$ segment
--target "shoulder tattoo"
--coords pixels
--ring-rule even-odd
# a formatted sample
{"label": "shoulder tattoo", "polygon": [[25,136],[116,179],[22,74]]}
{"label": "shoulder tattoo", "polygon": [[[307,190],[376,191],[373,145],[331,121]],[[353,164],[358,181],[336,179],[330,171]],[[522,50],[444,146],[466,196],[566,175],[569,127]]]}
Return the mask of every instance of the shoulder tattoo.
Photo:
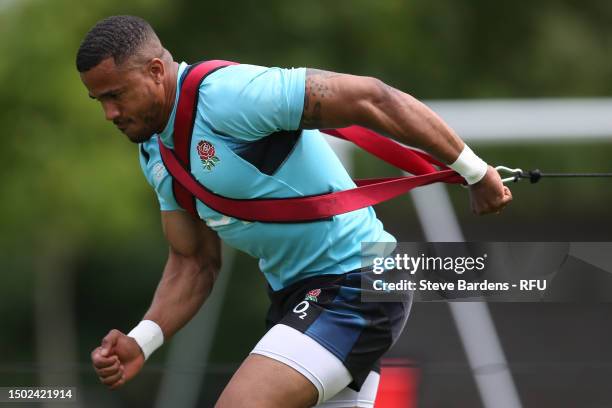
{"label": "shoulder tattoo", "polygon": [[324,127],[323,118],[323,111],[326,99],[330,102],[335,92],[328,82],[332,78],[342,74],[332,72],[314,69],[307,69],[306,73],[304,103],[303,114],[300,123],[300,128],[307,129],[316,129]]}

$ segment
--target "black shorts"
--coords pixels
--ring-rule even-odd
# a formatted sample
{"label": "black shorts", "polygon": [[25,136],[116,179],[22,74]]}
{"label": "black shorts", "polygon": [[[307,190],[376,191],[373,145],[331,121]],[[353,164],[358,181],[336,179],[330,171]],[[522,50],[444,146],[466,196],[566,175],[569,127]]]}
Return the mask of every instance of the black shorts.
{"label": "black shorts", "polygon": [[[307,335],[316,341],[341,360],[351,375],[353,380],[349,387],[358,391],[370,371],[379,371],[379,359],[397,340],[406,322],[412,302],[411,295],[401,302],[362,302],[361,297],[364,292],[371,289],[362,289],[362,279],[372,280],[372,272],[361,269],[338,275],[323,275],[304,279],[278,291],[269,290],[271,305],[266,319],[267,329],[279,323],[289,326]],[[364,288],[372,288],[372,284],[363,284]]]}

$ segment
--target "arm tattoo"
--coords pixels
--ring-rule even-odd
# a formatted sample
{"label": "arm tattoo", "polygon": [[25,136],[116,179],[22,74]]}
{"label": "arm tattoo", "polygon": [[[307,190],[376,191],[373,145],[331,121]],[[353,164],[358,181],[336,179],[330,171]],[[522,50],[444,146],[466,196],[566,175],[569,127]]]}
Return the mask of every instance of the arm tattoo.
{"label": "arm tattoo", "polygon": [[323,103],[326,97],[329,101],[335,92],[331,89],[327,80],[336,76],[341,75],[336,73],[313,69],[307,69],[306,73],[306,77],[303,114],[300,123],[300,128],[305,129],[315,129],[324,127],[322,116]]}

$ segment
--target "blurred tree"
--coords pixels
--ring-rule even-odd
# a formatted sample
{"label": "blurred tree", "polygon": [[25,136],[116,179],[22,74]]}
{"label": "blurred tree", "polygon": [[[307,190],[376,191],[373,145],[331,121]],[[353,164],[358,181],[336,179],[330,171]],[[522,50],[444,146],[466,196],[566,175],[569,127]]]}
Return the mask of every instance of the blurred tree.
{"label": "blurred tree", "polygon": [[607,55],[612,36],[612,6],[606,0],[538,0],[520,3],[506,1],[491,3],[484,0],[384,1],[355,0],[295,2],[272,0],[263,3],[251,0],[239,0],[228,3],[183,0],[173,3],[173,19],[166,19],[159,27],[161,35],[177,58],[193,61],[210,58],[236,59],[246,63],[287,66],[309,66],[377,76],[422,98],[585,96],[609,95],[612,91],[612,61]]}
{"label": "blurred tree", "polygon": [[[74,264],[80,252],[90,243],[114,240],[129,242],[131,238],[153,228],[155,218],[142,217],[143,203],[154,201],[143,199],[152,197],[139,171],[136,148],[103,123],[99,106],[88,98],[75,67],[75,53],[84,34],[100,17],[117,11],[121,1],[92,1],[85,4],[74,0],[59,0],[54,2],[30,1],[9,3],[0,9],[0,53],[5,57],[0,60],[0,118],[5,136],[0,155],[0,169],[3,175],[3,198],[0,202],[2,217],[0,243],[5,253],[0,255],[11,266],[10,259],[26,257],[27,261],[14,261],[19,268],[6,275],[2,288],[14,302],[0,302],[0,313],[17,327],[31,322],[18,311],[35,313],[35,345],[30,336],[28,344],[36,347],[41,368],[39,383],[43,385],[78,385],[74,364],[78,361],[74,293],[76,271]],[[164,11],[157,0],[133,2],[124,12],[142,14],[153,20]],[[3,341],[8,341],[17,330],[3,330]],[[21,299],[34,297],[31,305]]]}

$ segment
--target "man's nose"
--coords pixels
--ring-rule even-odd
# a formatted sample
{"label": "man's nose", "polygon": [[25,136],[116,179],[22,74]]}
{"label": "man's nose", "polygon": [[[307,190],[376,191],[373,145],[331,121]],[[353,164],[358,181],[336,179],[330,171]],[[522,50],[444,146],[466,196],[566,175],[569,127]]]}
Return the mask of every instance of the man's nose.
{"label": "man's nose", "polygon": [[103,107],[105,115],[106,120],[113,121],[120,116],[120,112],[116,104],[109,102],[105,102],[107,103],[103,103]]}

